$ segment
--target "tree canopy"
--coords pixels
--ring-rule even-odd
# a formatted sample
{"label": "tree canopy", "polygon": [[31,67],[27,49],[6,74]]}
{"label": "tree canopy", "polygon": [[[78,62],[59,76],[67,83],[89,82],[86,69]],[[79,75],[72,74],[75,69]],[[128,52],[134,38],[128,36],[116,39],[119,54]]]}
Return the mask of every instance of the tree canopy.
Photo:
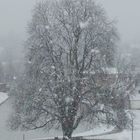
{"label": "tree canopy", "polygon": [[117,32],[113,22],[108,19],[103,8],[95,3],[93,0],[56,0],[48,1],[38,3],[34,9],[33,17],[28,29],[29,36],[27,43],[27,47],[28,51],[26,59],[26,67],[24,76],[18,87],[17,91],[15,94],[14,112],[11,120],[11,128],[15,129],[21,127],[21,128],[30,129],[59,127],[63,130],[63,135],[70,138],[73,132],[78,126],[83,121],[89,122],[93,124],[102,123],[117,125],[121,115],[118,116],[118,112],[123,112],[124,119],[126,116],[124,109],[125,105],[124,101],[128,94],[128,86],[131,80],[130,77],[125,79],[121,78],[121,73],[115,66],[115,56],[116,42],[118,38]]}

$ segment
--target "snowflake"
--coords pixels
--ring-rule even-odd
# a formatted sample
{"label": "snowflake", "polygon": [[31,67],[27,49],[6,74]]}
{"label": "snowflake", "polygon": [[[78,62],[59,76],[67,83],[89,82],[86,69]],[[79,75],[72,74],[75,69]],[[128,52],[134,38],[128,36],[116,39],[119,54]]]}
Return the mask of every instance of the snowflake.
{"label": "snowflake", "polygon": [[90,19],[88,19],[88,20],[84,22],[80,22],[79,24],[81,29],[83,29],[87,27],[89,25]]}
{"label": "snowflake", "polygon": [[31,64],[33,62],[29,61],[28,60],[28,64]]}
{"label": "snowflake", "polygon": [[39,91],[40,93],[42,90],[42,88],[40,88]]}
{"label": "snowflake", "polygon": [[18,78],[15,76],[12,78],[15,80]]}
{"label": "snowflake", "polygon": [[102,104],[101,103],[100,109],[103,110],[104,109],[104,105]]}
{"label": "snowflake", "polygon": [[48,29],[50,28],[49,25],[46,25],[45,28]]}
{"label": "snowflake", "polygon": [[66,103],[71,103],[73,100],[74,99],[70,97],[66,97],[65,99]]}
{"label": "snowflake", "polygon": [[91,53],[93,53],[98,54],[99,52],[99,50],[95,49],[91,49]]}
{"label": "snowflake", "polygon": [[52,69],[55,69],[55,66],[51,66]]}
{"label": "snowflake", "polygon": [[73,87],[73,90],[76,90],[76,87]]}

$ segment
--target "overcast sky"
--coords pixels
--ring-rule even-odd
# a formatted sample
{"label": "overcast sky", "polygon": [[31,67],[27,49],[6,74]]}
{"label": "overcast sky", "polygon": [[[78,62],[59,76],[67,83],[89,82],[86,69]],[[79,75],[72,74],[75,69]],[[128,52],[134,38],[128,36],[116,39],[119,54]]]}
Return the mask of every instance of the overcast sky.
{"label": "overcast sky", "polygon": [[[106,10],[110,18],[117,20],[117,25],[119,32],[121,35],[123,41],[125,42],[129,41],[130,42],[138,42],[140,43],[139,39],[140,37],[140,0],[98,0],[103,6]],[[33,8],[34,4],[39,0],[0,0],[0,40],[2,39],[6,39],[7,36],[12,36],[12,34],[15,34],[19,36],[17,37],[21,36],[21,38],[24,38],[26,30],[27,24],[28,21],[29,23],[31,16],[31,12]]]}

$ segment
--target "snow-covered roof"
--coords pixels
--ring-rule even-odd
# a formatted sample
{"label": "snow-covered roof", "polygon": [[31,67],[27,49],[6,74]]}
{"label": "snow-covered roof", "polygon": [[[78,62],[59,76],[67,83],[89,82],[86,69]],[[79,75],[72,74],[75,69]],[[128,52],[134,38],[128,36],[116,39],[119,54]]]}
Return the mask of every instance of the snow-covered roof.
{"label": "snow-covered roof", "polygon": [[133,101],[138,100],[140,101],[140,93],[136,93],[138,94],[132,96],[130,99],[131,100],[135,100]]}
{"label": "snow-covered roof", "polygon": [[0,104],[1,104],[6,100],[8,99],[8,94],[6,93],[0,92]]}
{"label": "snow-covered roof", "polygon": [[[102,68],[103,72],[107,74],[114,75],[118,74],[118,72],[116,68],[115,67],[111,67],[109,68]],[[96,73],[94,71],[88,72],[90,71],[84,71],[84,74],[89,74],[89,73],[94,75]]]}
{"label": "snow-covered roof", "polygon": [[105,71],[109,74],[117,74],[118,72],[116,68],[114,67],[109,67],[111,68],[106,68]]}
{"label": "snow-covered roof", "polygon": [[138,86],[138,88],[137,86],[134,92],[136,93],[132,96],[130,96],[130,100],[139,100],[140,102],[140,86]]}
{"label": "snow-covered roof", "polygon": [[136,74],[140,74],[140,67],[138,67],[136,68],[135,69]]}

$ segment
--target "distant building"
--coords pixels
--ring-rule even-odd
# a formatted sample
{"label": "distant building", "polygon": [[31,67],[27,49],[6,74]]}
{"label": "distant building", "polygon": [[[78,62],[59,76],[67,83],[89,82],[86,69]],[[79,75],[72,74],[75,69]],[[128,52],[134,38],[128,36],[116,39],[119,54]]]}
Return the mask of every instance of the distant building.
{"label": "distant building", "polygon": [[3,83],[0,83],[0,92],[7,92],[8,89],[7,84]]}

